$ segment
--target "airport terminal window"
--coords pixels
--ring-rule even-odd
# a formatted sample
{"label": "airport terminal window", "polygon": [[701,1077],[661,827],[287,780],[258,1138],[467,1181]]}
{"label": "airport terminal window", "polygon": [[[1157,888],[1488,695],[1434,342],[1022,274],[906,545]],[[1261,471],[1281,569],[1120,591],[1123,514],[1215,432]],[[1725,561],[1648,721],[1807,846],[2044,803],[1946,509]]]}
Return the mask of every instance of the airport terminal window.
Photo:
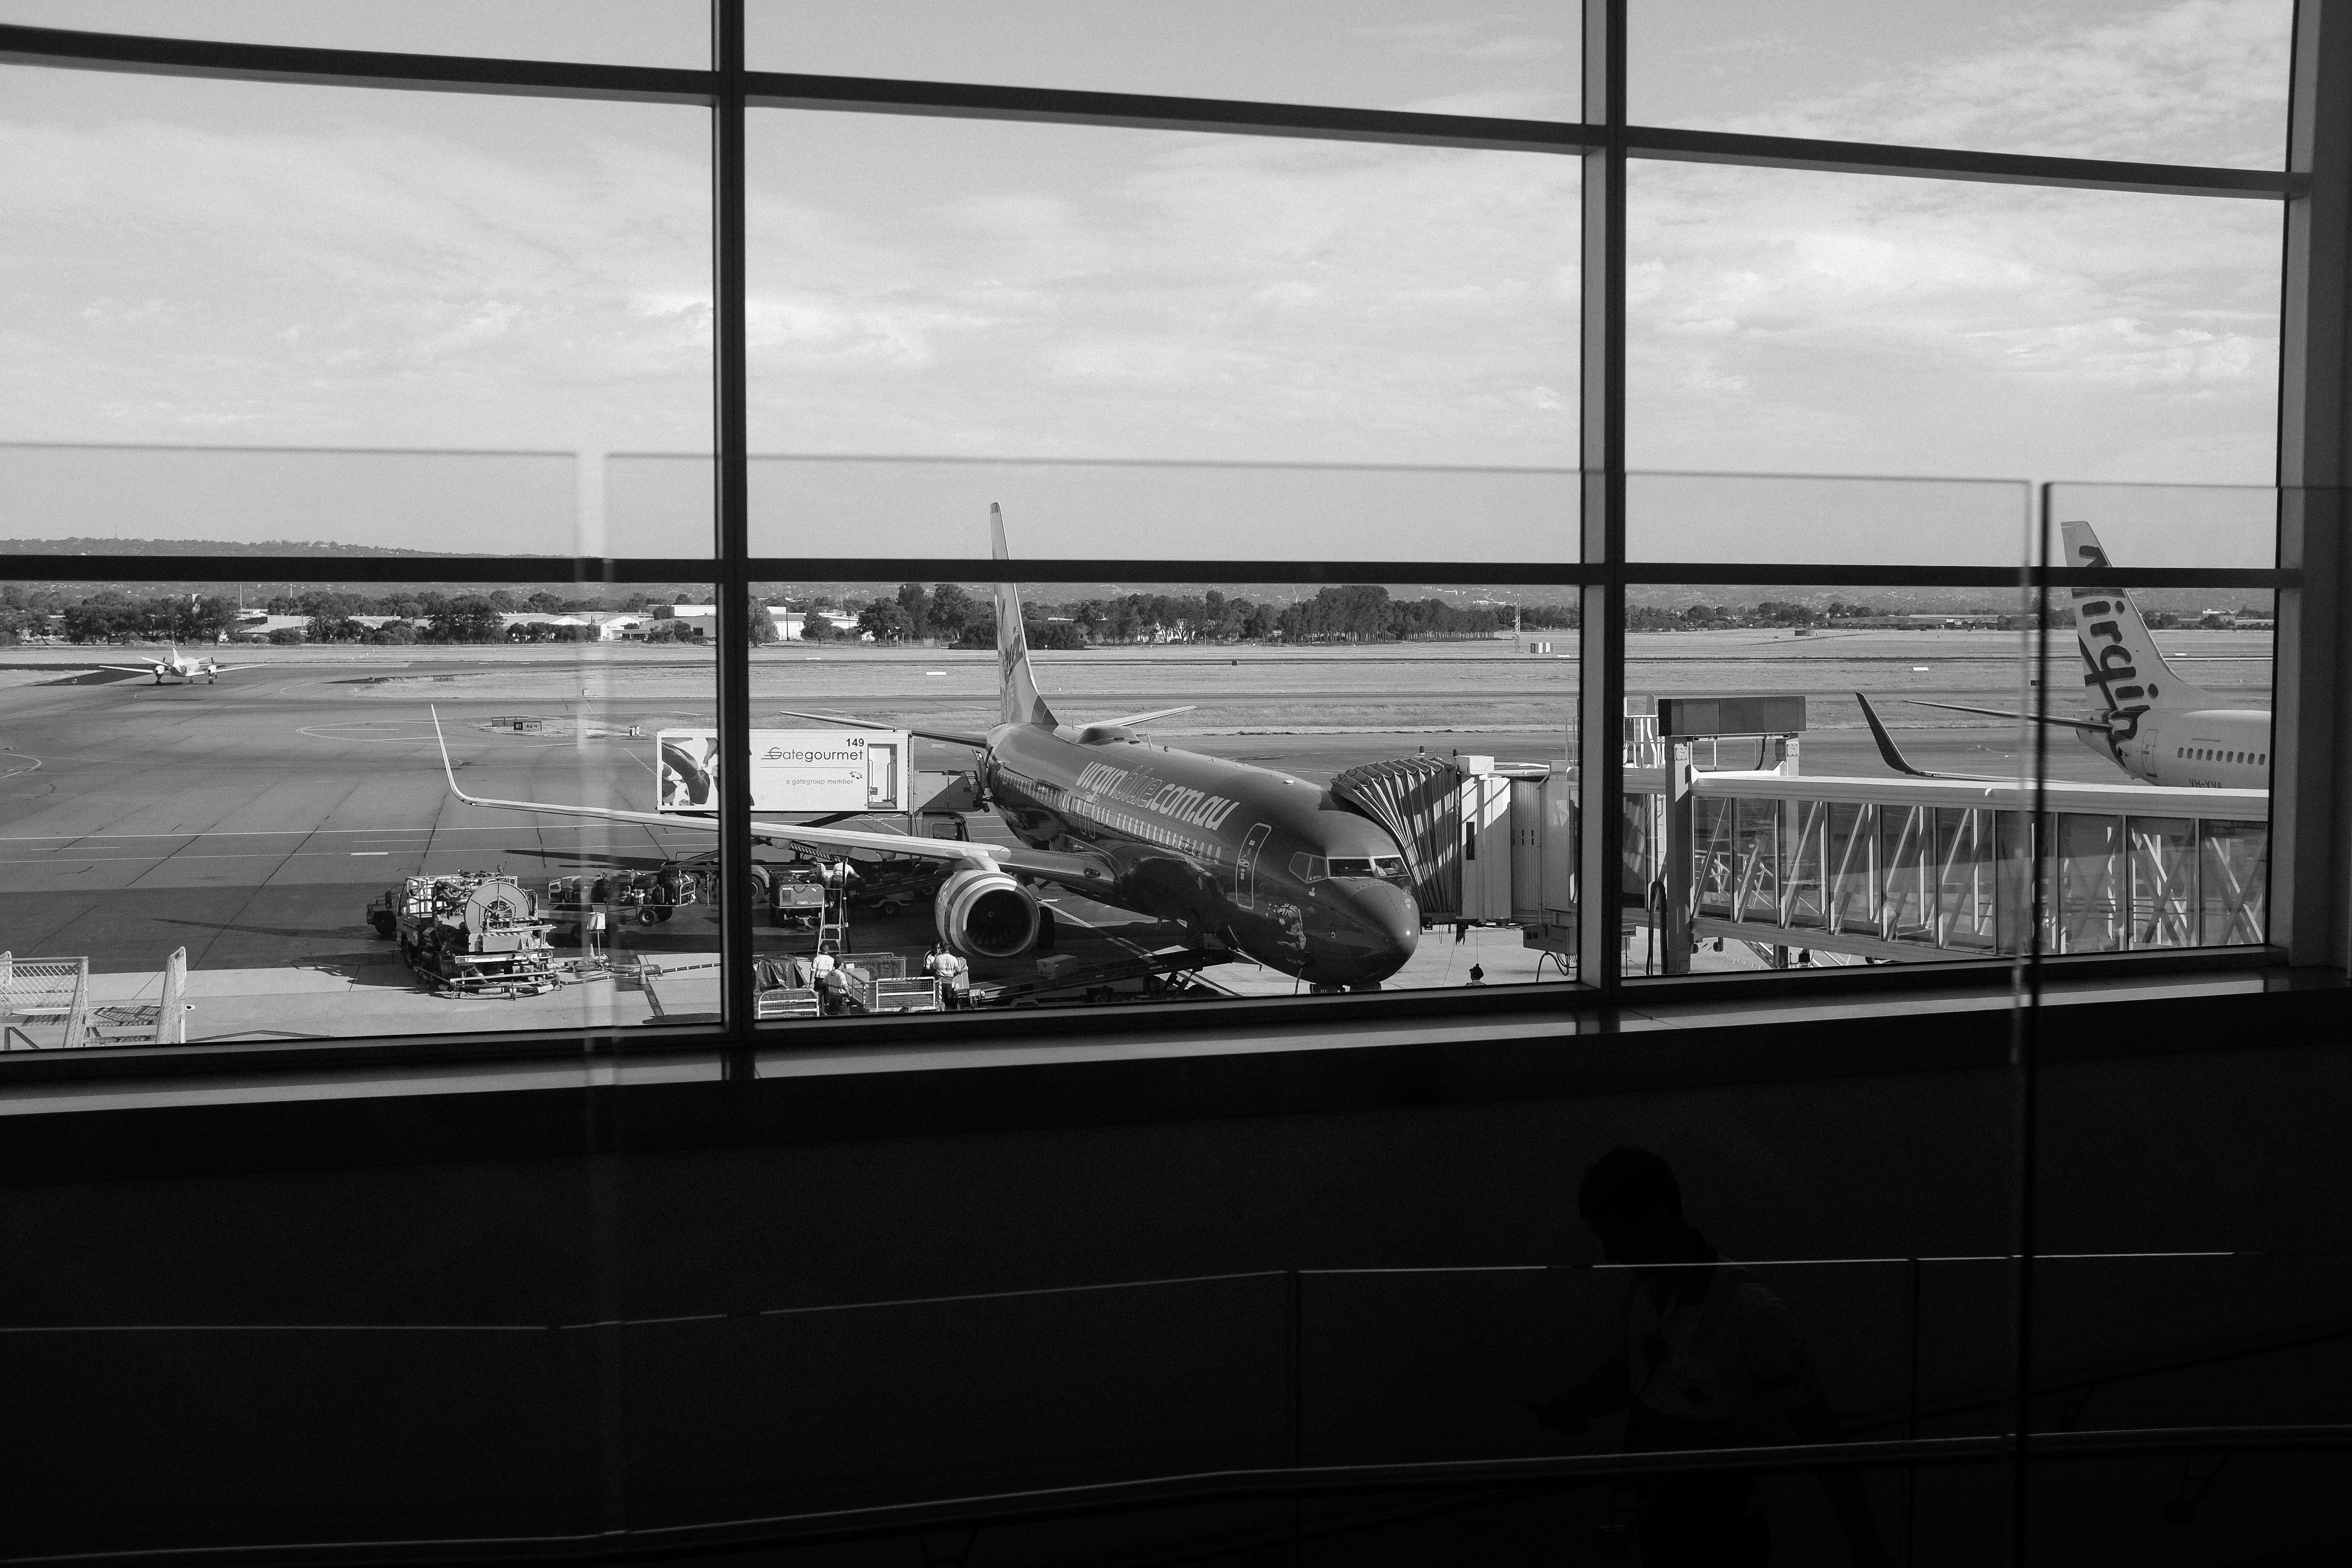
{"label": "airport terminal window", "polygon": [[1,373],[0,483],[9,499],[5,549],[191,553],[546,556],[548,576],[568,575],[572,558],[711,555],[711,358],[707,322],[711,216],[708,111],[676,104],[426,92],[92,71],[0,65],[1,203],[16,220],[8,276],[23,308]]}
{"label": "airport terminal window", "polygon": [[1001,502],[1012,558],[1494,562],[1577,559],[1579,168],[1576,159],[1536,153],[761,108],[748,122],[750,543],[755,555],[836,554],[965,558],[987,554],[987,505]]}
{"label": "airport terminal window", "polygon": [[[512,13],[479,35],[436,10],[417,32],[310,28],[310,8],[249,8],[200,60],[130,0],[76,19],[64,7],[0,5],[10,208],[60,243],[8,263],[42,302],[0,374],[0,1003],[12,1049],[133,1039],[165,990],[194,1007],[187,1039],[719,1026],[791,1042],[825,1019],[967,1008],[1213,1003],[1372,987],[1612,996],[1624,979],[2271,943],[2284,7],[2242,6],[2226,22],[2259,91],[2184,78],[2160,126],[2121,100],[1960,104],[1998,51],[1918,18],[1903,68],[1804,100],[1752,85],[1703,103],[1660,68],[1672,15],[1636,4],[1631,110],[1549,9],[1498,41],[1407,5],[1307,68],[1204,45],[1110,61],[1107,33],[1032,69],[1000,40],[903,34],[756,6],[745,70],[704,66],[703,13],[596,8],[557,97]],[[2181,34],[2138,5],[2031,47],[2109,50],[2156,68]],[[450,49],[387,80],[363,53],[300,60],[269,45]],[[720,61],[741,60],[740,8],[722,4]]]}
{"label": "airport terminal window", "polygon": [[23,628],[9,647],[0,800],[7,870],[0,893],[12,1047],[621,1028],[718,1020],[719,879],[707,775],[716,718],[707,584],[277,583],[130,592],[86,583],[0,585],[0,603]]}

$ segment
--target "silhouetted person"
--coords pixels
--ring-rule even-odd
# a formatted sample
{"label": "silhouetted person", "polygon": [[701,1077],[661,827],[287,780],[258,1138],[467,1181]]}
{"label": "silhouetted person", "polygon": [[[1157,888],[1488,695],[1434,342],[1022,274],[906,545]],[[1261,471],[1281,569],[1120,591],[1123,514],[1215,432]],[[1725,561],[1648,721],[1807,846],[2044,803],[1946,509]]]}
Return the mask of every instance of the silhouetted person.
{"label": "silhouetted person", "polygon": [[1476,986],[1485,984],[1485,972],[1482,964],[1474,963],[1468,973],[1467,984]]}
{"label": "silhouetted person", "polygon": [[[1567,1434],[1580,1432],[1591,1418],[1623,1411],[1628,1452],[1730,1447],[1836,1440],[1836,1426],[1793,1316],[1779,1297],[1747,1271],[1727,1263],[1684,1217],[1679,1184],[1664,1158],[1621,1145],[1594,1163],[1579,1185],[1578,1208],[1611,1263],[1633,1266],[1622,1346],[1575,1387],[1531,1408],[1544,1426]],[[1656,1475],[1639,1486],[1641,1560],[1649,1568],[1722,1568],[1765,1563],[1769,1556],[1769,1525],[1751,1473],[1724,1471]],[[1888,1563],[1858,1476],[1848,1469],[1819,1476],[1856,1563],[1871,1568]]]}

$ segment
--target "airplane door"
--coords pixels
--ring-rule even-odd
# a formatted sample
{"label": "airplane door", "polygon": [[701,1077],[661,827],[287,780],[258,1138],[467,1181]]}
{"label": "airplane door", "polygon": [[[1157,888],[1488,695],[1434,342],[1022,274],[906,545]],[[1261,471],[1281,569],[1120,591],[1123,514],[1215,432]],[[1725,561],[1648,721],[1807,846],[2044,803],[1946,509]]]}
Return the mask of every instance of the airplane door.
{"label": "airplane door", "polygon": [[1251,827],[1237,854],[1234,873],[1234,900],[1239,907],[1247,910],[1255,908],[1254,894],[1255,868],[1260,851],[1271,830],[1270,824],[1257,823]]}

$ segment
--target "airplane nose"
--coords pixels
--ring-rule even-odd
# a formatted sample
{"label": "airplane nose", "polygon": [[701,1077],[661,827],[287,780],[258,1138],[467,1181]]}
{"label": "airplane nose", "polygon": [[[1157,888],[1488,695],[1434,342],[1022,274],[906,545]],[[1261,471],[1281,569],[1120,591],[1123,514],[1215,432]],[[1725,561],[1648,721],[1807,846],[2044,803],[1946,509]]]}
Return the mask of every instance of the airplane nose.
{"label": "airplane nose", "polygon": [[1402,968],[1416,949],[1421,923],[1417,906],[1410,894],[1387,881],[1352,881],[1325,884],[1336,896],[1342,931],[1339,945],[1346,951],[1339,966],[1348,971],[1340,983],[1366,985],[1387,978]]}

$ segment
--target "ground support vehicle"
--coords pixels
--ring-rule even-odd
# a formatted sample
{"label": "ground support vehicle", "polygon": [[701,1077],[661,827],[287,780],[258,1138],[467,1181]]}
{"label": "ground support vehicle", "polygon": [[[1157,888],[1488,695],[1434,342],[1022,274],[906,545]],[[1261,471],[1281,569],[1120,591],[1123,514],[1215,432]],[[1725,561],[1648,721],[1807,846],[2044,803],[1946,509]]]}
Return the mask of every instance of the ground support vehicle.
{"label": "ground support vehicle", "polygon": [[759,868],[768,873],[767,901],[774,924],[802,930],[814,930],[825,919],[825,891],[821,871],[814,864],[797,863]]}
{"label": "ground support vehicle", "polygon": [[460,872],[453,875],[412,877],[367,905],[366,917],[381,937],[398,940],[403,959],[437,992],[449,994],[537,995],[558,985],[549,938],[554,923],[541,913],[539,900],[514,877],[494,872]]}
{"label": "ground support vehicle", "polygon": [[871,910],[887,918],[896,916],[908,908],[930,904],[937,897],[947,872],[939,862],[903,858],[852,860],[856,875],[849,886],[849,900],[854,906]]}
{"label": "ground support vehicle", "polygon": [[939,981],[931,974],[908,975],[905,954],[890,952],[845,954],[836,961],[836,972],[842,976],[841,997],[848,1012],[867,1015],[941,1010]]}
{"label": "ground support vehicle", "polygon": [[577,943],[593,914],[604,913],[607,931],[625,921],[648,926],[668,921],[676,910],[700,903],[709,896],[699,873],[673,864],[654,871],[614,871],[551,879],[548,885],[545,913],[557,926],[560,940]]}
{"label": "ground support vehicle", "polygon": [[796,955],[761,961],[757,968],[755,1016],[761,1018],[803,1017],[940,1011],[941,1005],[940,988],[935,976],[908,974],[906,955],[895,952],[841,953],[828,973],[819,975],[813,959]]}
{"label": "ground support vehicle", "polygon": [[[824,918],[825,902],[822,867],[814,861],[755,862],[751,871],[755,906],[769,909],[774,924],[800,930],[815,930]],[[719,872],[719,857],[715,849],[667,864],[658,875],[676,877],[697,890],[697,897],[716,904]]]}
{"label": "ground support vehicle", "polygon": [[1018,1005],[1076,995],[1089,1003],[1170,998],[1189,990],[1189,978],[1206,967],[1234,961],[1236,954],[1223,947],[1192,947],[1138,956],[1132,959],[1094,965],[1080,964],[1070,955],[1058,955],[1039,960],[1037,979],[972,985],[970,1005],[974,1007]]}

